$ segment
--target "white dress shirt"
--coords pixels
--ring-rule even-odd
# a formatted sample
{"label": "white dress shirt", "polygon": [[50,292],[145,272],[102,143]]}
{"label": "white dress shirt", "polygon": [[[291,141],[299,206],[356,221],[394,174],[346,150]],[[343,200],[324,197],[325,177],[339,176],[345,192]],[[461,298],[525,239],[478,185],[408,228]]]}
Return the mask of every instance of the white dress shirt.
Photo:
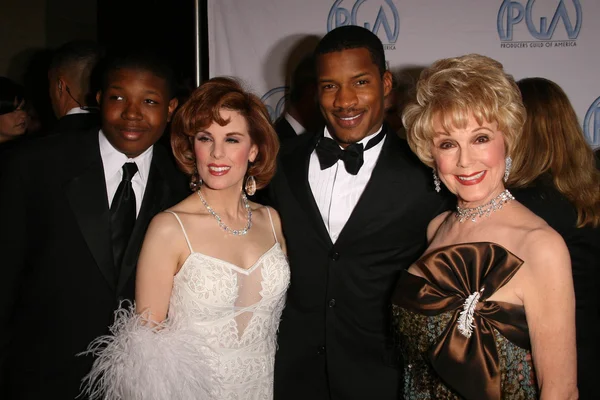
{"label": "white dress shirt", "polygon": [[112,202],[123,175],[122,168],[126,162],[135,162],[139,170],[132,179],[132,185],[136,200],[136,218],[139,213],[148,179],[153,153],[153,145],[137,157],[132,159],[115,149],[110,143],[101,130],[99,131],[99,140],[100,150],[104,171],[109,206]]}
{"label": "white dress shirt", "polygon": [[87,109],[84,109],[80,107],[76,107],[71,109],[64,115],[81,114],[86,114],[91,112]]}
{"label": "white dress shirt", "polygon": [[[349,174],[345,168],[344,162],[340,160],[330,168],[322,170],[315,150],[311,155],[308,174],[309,184],[325,225],[330,235],[332,242],[335,243],[361,196],[370,178],[379,156],[385,140],[381,140],[378,144],[364,152],[364,163],[356,175]],[[381,132],[382,126],[378,131],[360,141],[365,148],[369,140]],[[332,137],[325,126],[324,137]]]}
{"label": "white dress shirt", "polygon": [[295,131],[296,135],[300,135],[306,132],[306,129],[293,117],[287,112],[285,112],[284,117],[293,129]]}

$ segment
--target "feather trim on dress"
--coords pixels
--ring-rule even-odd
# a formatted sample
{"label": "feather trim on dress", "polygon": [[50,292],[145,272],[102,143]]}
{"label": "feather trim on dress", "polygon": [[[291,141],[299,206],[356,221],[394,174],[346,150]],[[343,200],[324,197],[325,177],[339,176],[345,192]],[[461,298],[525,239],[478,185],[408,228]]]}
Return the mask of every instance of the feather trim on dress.
{"label": "feather trim on dress", "polygon": [[214,399],[215,388],[219,386],[214,377],[210,364],[213,358],[212,353],[204,339],[182,322],[176,323],[169,318],[158,324],[149,318],[149,313],[137,314],[134,305],[127,308],[121,307],[115,311],[115,322],[110,328],[111,335],[102,336],[94,340],[83,355],[91,354],[97,357],[90,372],[83,380],[83,391],[90,399],[119,400],[203,400]]}

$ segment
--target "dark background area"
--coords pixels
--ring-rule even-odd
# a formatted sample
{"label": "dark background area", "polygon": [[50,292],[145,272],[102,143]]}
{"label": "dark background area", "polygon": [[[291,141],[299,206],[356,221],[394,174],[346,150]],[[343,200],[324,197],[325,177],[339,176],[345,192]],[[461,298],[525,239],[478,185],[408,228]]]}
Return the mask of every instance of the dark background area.
{"label": "dark background area", "polygon": [[[74,40],[94,40],[106,49],[132,50],[149,47],[171,62],[180,83],[180,98],[184,98],[188,92],[196,86],[195,45],[195,0],[0,0],[0,76],[6,76],[24,85],[28,101],[36,111],[39,120],[44,127],[52,127],[55,122],[48,96],[47,70],[53,50],[65,43]],[[208,61],[206,7],[207,0],[199,0],[201,65],[202,79],[208,79]]]}
{"label": "dark background area", "polygon": [[[156,48],[160,53],[171,60],[179,76],[184,80],[195,84],[194,39],[194,27],[195,21],[193,0],[99,0],[97,6],[98,42],[109,49],[113,47],[134,47],[139,46]],[[205,75],[208,68],[206,55],[203,57]],[[206,10],[206,0],[200,0],[201,9]],[[200,48],[206,51],[206,31],[204,29],[204,45]],[[206,27],[205,18],[202,25]],[[203,12],[204,18],[207,13]]]}
{"label": "dark background area", "polygon": [[[21,83],[26,83],[28,72],[33,67],[41,69],[45,59],[50,51],[69,41],[83,39],[94,40],[108,49],[116,47],[125,48],[152,47],[171,60],[179,76],[195,84],[194,41],[194,0],[1,0],[0,5],[0,76],[6,76]],[[199,0],[201,13],[204,17],[202,22],[203,32],[201,43],[204,77],[208,77],[206,18],[206,0]]]}

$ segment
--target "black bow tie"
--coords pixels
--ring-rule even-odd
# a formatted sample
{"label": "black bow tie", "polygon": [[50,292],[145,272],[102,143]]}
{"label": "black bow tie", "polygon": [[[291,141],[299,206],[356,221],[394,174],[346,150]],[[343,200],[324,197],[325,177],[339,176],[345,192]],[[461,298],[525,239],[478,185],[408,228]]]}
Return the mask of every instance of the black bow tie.
{"label": "black bow tie", "polygon": [[343,160],[347,173],[354,175],[358,173],[364,162],[363,157],[363,153],[376,145],[385,137],[385,131],[384,129],[368,142],[365,149],[361,143],[354,143],[349,145],[343,150],[334,139],[323,137],[320,138],[315,150],[319,161],[321,170],[327,169],[336,164],[338,160]]}

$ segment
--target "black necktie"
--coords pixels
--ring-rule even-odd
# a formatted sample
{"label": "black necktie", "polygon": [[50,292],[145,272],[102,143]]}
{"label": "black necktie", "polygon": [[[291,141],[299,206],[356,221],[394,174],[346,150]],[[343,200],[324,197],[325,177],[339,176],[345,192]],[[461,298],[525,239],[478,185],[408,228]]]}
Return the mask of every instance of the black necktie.
{"label": "black necktie", "polygon": [[343,150],[334,139],[322,137],[317,144],[316,149],[316,153],[320,164],[321,170],[327,169],[336,164],[338,160],[343,160],[346,171],[352,175],[356,175],[364,163],[363,156],[364,151],[368,150],[378,144],[385,136],[385,129],[384,129],[368,142],[365,149],[361,143],[354,143],[349,145]]}
{"label": "black necktie", "polygon": [[123,175],[112,202],[110,210],[111,226],[111,235],[115,267],[117,271],[117,277],[118,277],[122,260],[130,238],[136,219],[136,201],[131,180],[138,170],[136,163],[125,163],[122,168]]}

